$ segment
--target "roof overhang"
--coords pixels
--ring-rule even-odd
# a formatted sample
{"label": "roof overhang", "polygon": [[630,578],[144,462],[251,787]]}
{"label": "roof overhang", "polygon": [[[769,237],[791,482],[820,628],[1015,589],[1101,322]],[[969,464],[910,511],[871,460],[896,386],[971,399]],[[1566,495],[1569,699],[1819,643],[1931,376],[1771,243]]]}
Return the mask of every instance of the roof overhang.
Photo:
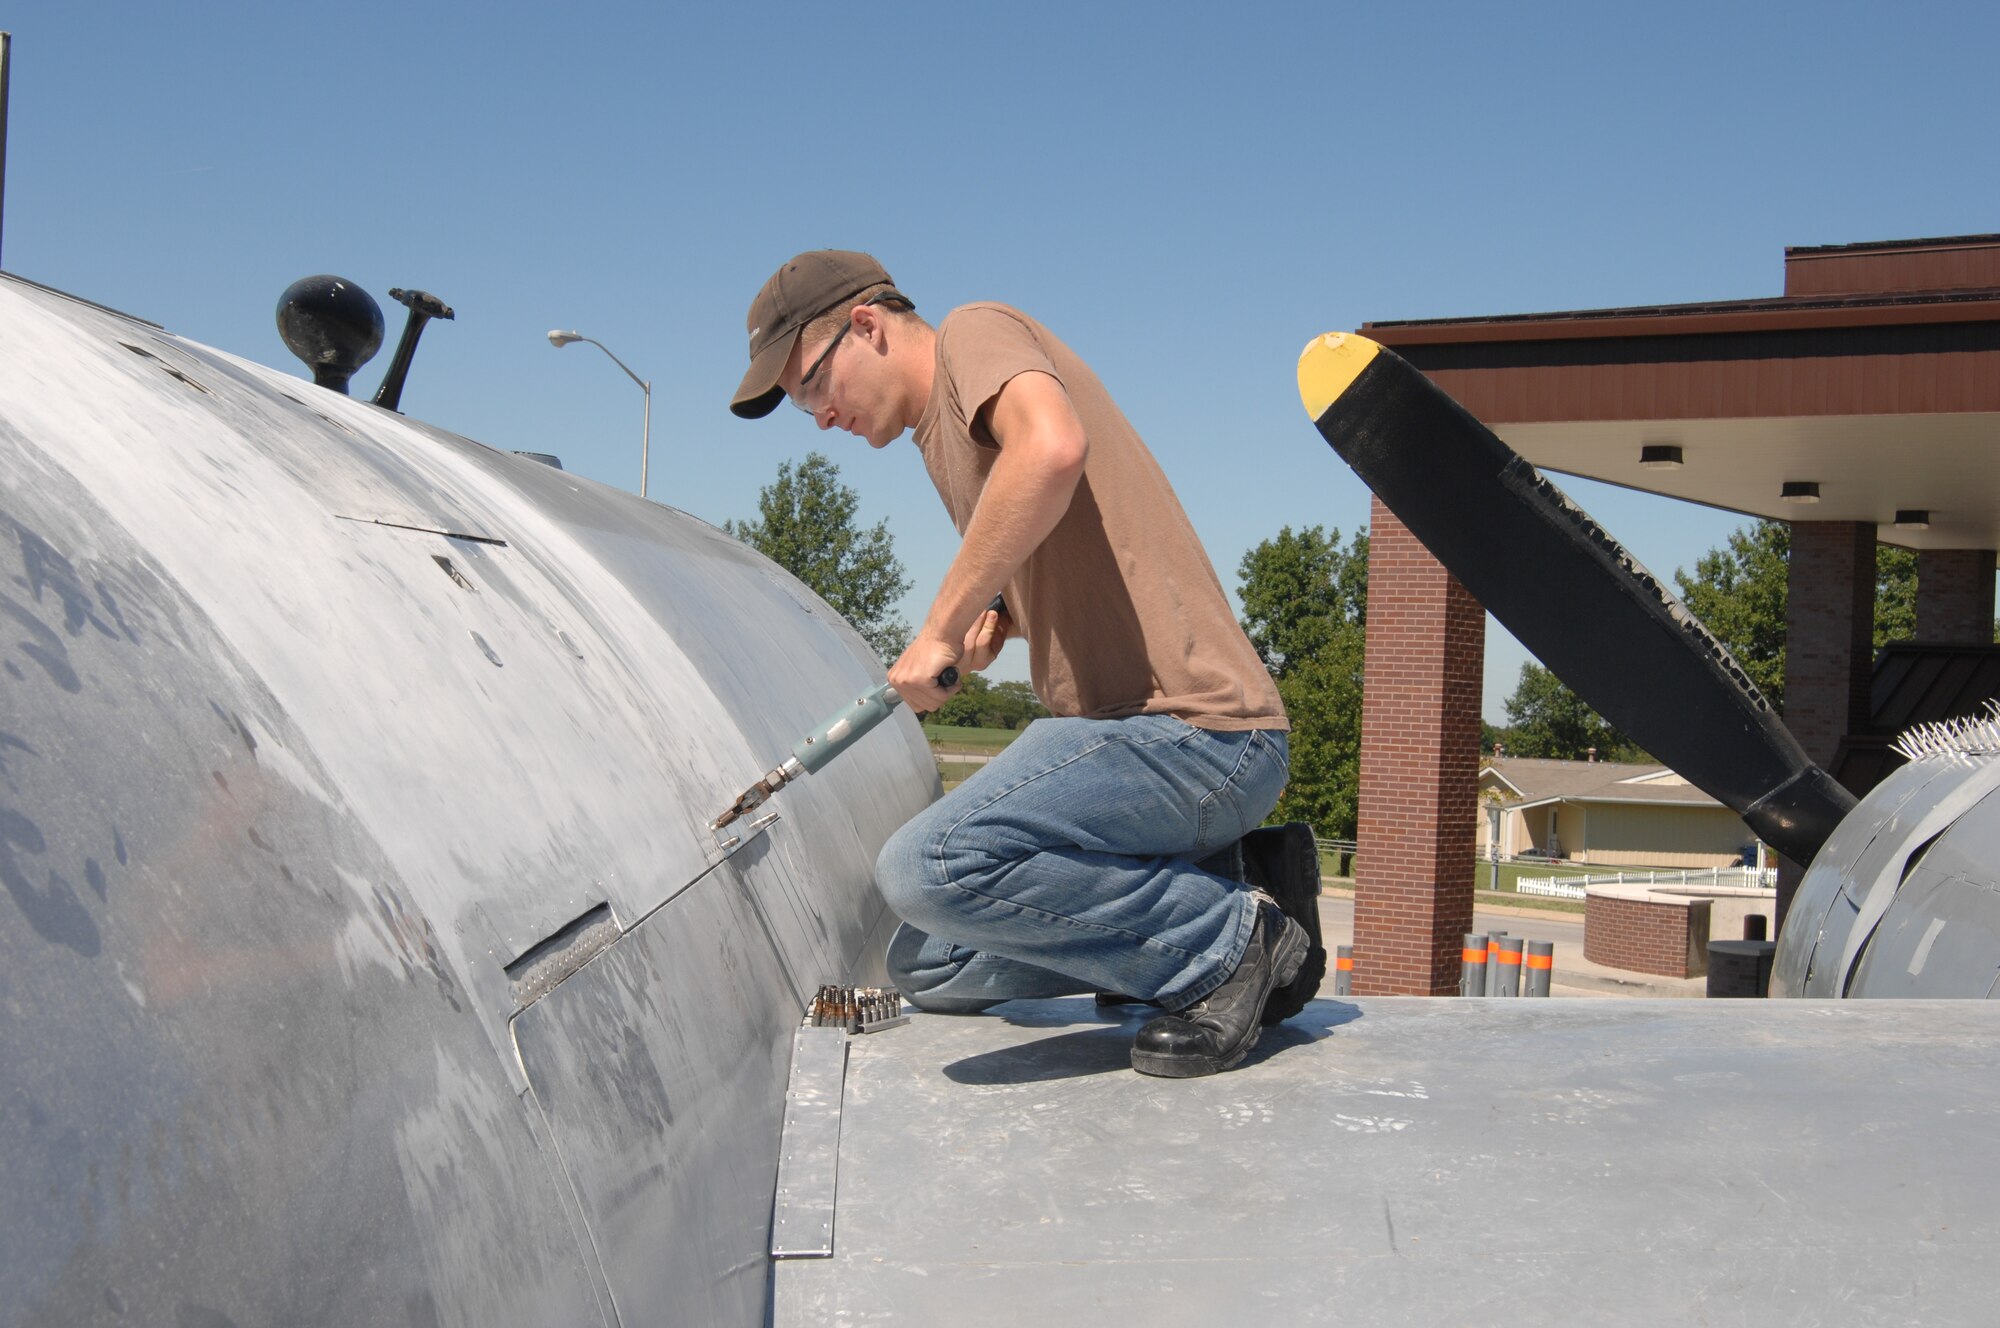
{"label": "roof overhang", "polygon": [[[1789,251],[1786,298],[1456,319],[1368,323],[1361,331],[1411,361],[1537,467],[1767,519],[1872,522],[1884,541],[1916,548],[2000,548],[2000,283],[2000,236]],[[1925,274],[1925,262],[1941,273],[1978,275],[1984,284],[1964,289],[1800,294],[1831,281],[1836,263],[1866,275]],[[1648,444],[1676,444],[1683,464],[1666,470],[1641,467],[1639,449]],[[1818,483],[1818,503],[1782,502],[1781,486],[1800,480]],[[1930,513],[1928,529],[1896,529],[1896,513],[1913,508]]]}
{"label": "roof overhang", "polygon": [[1700,800],[1680,799],[1653,799],[1567,795],[1554,795],[1532,801],[1504,804],[1501,810],[1524,811],[1551,805],[1600,805],[1675,807],[1695,810],[1729,810],[1721,803],[1713,799]]}
{"label": "roof overhang", "polygon": [[[1979,413],[1524,423],[1499,425],[1494,432],[1537,467],[1767,519],[1873,522],[1882,541],[1908,548],[2000,548],[2000,412]],[[1640,467],[1640,449],[1654,443],[1676,444],[1683,450],[1684,465],[1665,472]],[[1782,484],[1805,479],[1819,484],[1820,502],[1801,506],[1780,499]],[[1895,514],[1910,508],[1929,512],[1929,529],[1896,529]]]}

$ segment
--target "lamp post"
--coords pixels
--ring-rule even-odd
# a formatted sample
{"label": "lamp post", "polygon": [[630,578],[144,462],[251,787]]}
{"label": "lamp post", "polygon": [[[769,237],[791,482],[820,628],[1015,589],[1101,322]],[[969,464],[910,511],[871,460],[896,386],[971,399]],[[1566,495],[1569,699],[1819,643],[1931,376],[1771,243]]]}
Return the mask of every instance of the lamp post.
{"label": "lamp post", "polygon": [[550,342],[556,349],[578,341],[595,345],[602,351],[641,388],[645,396],[645,420],[642,438],[641,480],[640,492],[643,499],[647,494],[649,454],[651,389],[650,382],[639,377],[602,343],[575,331],[551,330],[546,334]]}

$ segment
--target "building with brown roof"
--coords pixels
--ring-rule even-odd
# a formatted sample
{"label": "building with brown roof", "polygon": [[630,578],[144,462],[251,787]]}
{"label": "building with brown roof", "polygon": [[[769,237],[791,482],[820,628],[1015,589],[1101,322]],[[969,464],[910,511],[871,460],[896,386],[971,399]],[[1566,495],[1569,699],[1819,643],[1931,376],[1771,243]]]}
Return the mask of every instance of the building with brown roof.
{"label": "building with brown roof", "polygon": [[[1991,648],[2000,524],[2000,234],[1786,249],[1782,296],[1695,304],[1364,324],[1361,332],[1411,361],[1535,466],[1791,524],[1784,720],[1809,756],[1856,787],[1873,780],[1879,760],[1839,764],[1843,748],[1881,751],[1871,714],[1874,561],[1878,538],[1918,551],[1917,640],[1943,646]],[[1356,916],[1356,991],[1446,993],[1456,989],[1460,924],[1470,916],[1480,690],[1485,621],[1479,605],[1377,500],[1373,500]],[[1780,878],[1780,916],[1800,870],[1792,864]]]}
{"label": "building with brown roof", "polygon": [[1545,856],[1585,864],[1619,867],[1701,868],[1737,865],[1749,849],[1754,860],[1755,836],[1735,813],[1664,765],[1522,758],[1496,756],[1483,763],[1478,780],[1480,809],[1474,855],[1481,857]]}

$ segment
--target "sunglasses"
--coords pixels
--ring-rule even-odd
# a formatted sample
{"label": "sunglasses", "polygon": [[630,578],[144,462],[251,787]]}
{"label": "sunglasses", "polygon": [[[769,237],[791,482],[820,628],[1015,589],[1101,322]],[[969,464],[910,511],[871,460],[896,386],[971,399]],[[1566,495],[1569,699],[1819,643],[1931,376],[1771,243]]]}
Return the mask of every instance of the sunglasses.
{"label": "sunglasses", "polygon": [[[798,392],[787,395],[793,405],[807,414],[816,416],[824,406],[824,402],[818,399],[821,395],[813,386],[841,342],[853,325],[851,319],[842,325],[801,377]],[[891,293],[884,293],[864,302],[862,307],[877,305],[887,305],[914,308],[905,297]]]}

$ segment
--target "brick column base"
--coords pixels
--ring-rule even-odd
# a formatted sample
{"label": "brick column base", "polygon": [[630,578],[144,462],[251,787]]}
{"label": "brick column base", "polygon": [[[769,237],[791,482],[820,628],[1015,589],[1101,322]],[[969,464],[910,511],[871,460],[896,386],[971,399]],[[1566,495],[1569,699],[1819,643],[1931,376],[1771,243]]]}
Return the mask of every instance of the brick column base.
{"label": "brick column base", "polygon": [[1454,994],[1458,986],[1463,936],[1472,926],[1475,823],[1485,620],[1484,610],[1378,499],[1372,499],[1357,840],[1354,991],[1358,994]]}

